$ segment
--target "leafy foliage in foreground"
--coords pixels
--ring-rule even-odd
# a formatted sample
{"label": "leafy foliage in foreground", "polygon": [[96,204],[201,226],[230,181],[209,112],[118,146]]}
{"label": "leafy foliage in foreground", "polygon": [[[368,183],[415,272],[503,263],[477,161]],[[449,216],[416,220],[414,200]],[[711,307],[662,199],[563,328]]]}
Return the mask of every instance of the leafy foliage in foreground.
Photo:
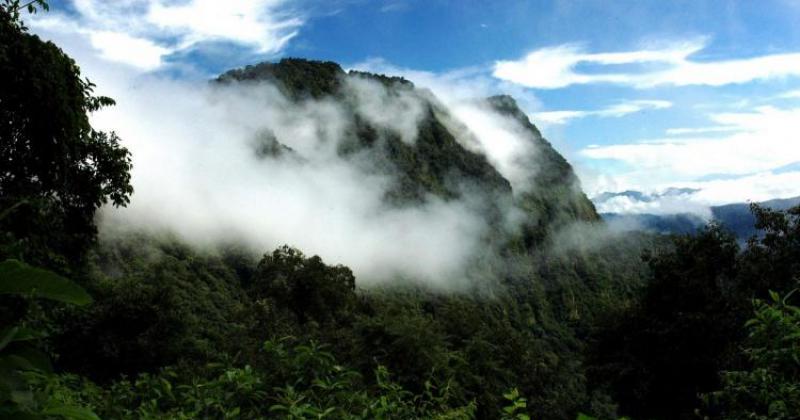
{"label": "leafy foliage in foreground", "polygon": [[[693,418],[695,409],[701,405],[698,394],[711,394],[724,386],[723,395],[732,396],[736,382],[779,368],[753,356],[772,351],[770,346],[789,360],[800,360],[800,348],[791,343],[791,333],[782,339],[778,324],[790,329],[792,318],[776,317],[782,311],[793,312],[790,305],[779,308],[765,305],[761,300],[786,295],[800,285],[800,273],[797,261],[800,256],[800,207],[784,211],[775,211],[754,205],[753,212],[763,235],[751,239],[746,249],[740,251],[733,236],[716,226],[710,226],[695,236],[676,237],[674,251],[650,257],[653,277],[638,304],[612,318],[598,329],[593,341],[591,375],[599,386],[607,387],[623,412],[637,418]],[[768,404],[783,400],[791,389],[781,389],[779,379],[775,387],[759,396],[755,393],[749,397]],[[789,382],[797,378],[790,364],[782,367]],[[765,412],[744,398],[739,401],[757,413]],[[800,415],[792,404],[787,407],[788,418]],[[708,416],[716,417],[717,409],[711,399]],[[756,299],[757,317],[752,321],[752,300]],[[775,347],[777,342],[768,343],[769,339],[785,341],[786,347]],[[718,418],[729,418],[725,407],[729,400]],[[749,337],[744,326],[746,322],[751,331]],[[755,386],[739,396],[756,391]]]}
{"label": "leafy foliage in foreground", "polygon": [[287,338],[280,341],[266,341],[259,352],[260,366],[243,365],[238,367],[212,364],[188,377],[176,369],[168,368],[153,374],[140,375],[136,380],[123,380],[106,389],[90,388],[77,391],[90,395],[91,401],[100,415],[107,418],[133,419],[190,418],[260,418],[267,417],[301,419],[336,418],[368,419],[379,418],[470,418],[474,411],[474,404],[451,408],[447,386],[440,388],[431,383],[426,384],[426,391],[419,395],[412,394],[393,381],[387,369],[380,366],[376,368],[370,381],[365,381],[360,374],[337,363],[335,357],[323,347],[314,342],[306,344],[290,344],[292,339]]}
{"label": "leafy foliage in foreground", "polygon": [[[41,340],[47,334],[35,327],[35,321],[27,317],[15,325],[0,329],[0,417],[17,419],[59,417],[70,419],[97,419],[96,415],[90,410],[80,405],[59,400],[50,389],[37,385],[59,380],[53,375],[53,370],[48,354],[42,350]],[[90,303],[91,299],[83,289],[66,279],[46,270],[34,268],[15,260],[6,260],[0,264],[0,295],[15,295],[25,298],[39,297],[63,303],[85,305]]]}
{"label": "leafy foliage in foreground", "polygon": [[768,302],[760,299],[754,301],[755,316],[746,323],[749,333],[743,348],[743,353],[749,360],[748,370],[726,371],[722,373],[722,389],[704,396],[705,404],[719,417],[733,420],[756,419],[792,419],[800,416],[800,307],[790,304],[793,292],[783,298],[773,291]]}

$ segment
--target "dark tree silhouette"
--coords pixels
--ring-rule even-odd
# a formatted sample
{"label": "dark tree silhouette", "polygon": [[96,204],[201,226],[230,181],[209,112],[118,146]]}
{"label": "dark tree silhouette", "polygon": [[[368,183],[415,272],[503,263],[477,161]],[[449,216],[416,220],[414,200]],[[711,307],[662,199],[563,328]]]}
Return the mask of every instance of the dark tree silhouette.
{"label": "dark tree silhouette", "polygon": [[47,6],[44,2],[24,3],[6,0],[0,8],[0,131],[0,210],[13,209],[0,226],[4,236],[0,240],[0,256],[15,256],[36,264],[59,268],[67,267],[80,259],[95,238],[94,214],[99,207],[109,201],[116,206],[127,205],[132,189],[130,178],[131,161],[129,152],[121,146],[116,134],[96,131],[90,125],[88,114],[114,102],[110,98],[93,96],[94,84],[82,78],[77,64],[54,44],[29,33],[19,18],[20,8],[34,10],[33,6]]}

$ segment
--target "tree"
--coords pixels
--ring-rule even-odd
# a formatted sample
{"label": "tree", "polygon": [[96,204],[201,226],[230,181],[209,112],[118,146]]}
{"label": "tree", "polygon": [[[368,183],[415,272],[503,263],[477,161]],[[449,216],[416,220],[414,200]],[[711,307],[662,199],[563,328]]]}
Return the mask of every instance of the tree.
{"label": "tree", "polygon": [[[55,417],[67,419],[99,419],[90,409],[70,404],[66,404],[46,386],[41,386],[56,380],[52,372],[53,368],[47,354],[43,351],[41,342],[47,333],[34,327],[35,322],[25,319],[10,326],[0,328],[0,418],[51,418]],[[78,305],[86,305],[92,302],[91,297],[80,287],[69,280],[49,271],[33,267],[16,260],[7,260],[0,263],[0,295],[13,295],[26,299],[40,298],[62,303]]]}
{"label": "tree", "polygon": [[673,250],[648,258],[653,277],[639,305],[617,320],[599,335],[593,354],[601,360],[593,374],[611,385],[613,397],[619,402],[622,413],[637,418],[693,418],[698,393],[711,391],[719,386],[718,372],[725,366],[731,352],[742,336],[740,325],[744,320],[730,295],[735,291],[736,261],[739,250],[734,237],[717,226],[712,225],[694,236],[687,235],[675,237]]}
{"label": "tree", "polygon": [[722,372],[723,388],[703,397],[711,415],[716,418],[735,419],[795,419],[800,417],[800,308],[789,303],[792,293],[782,298],[776,292],[770,292],[770,301],[754,300],[755,316],[746,323],[749,333],[742,351],[752,364],[748,370]]}
{"label": "tree", "polygon": [[5,235],[0,238],[0,256],[14,256],[35,264],[64,269],[80,260],[97,235],[94,217],[97,208],[110,201],[115,206],[127,205],[132,190],[130,179],[131,160],[129,152],[119,144],[116,134],[97,131],[91,127],[88,114],[114,102],[110,98],[93,95],[94,85],[81,77],[80,70],[74,61],[55,45],[29,33],[19,18],[20,10],[36,11],[35,6],[46,7],[44,0],[21,4],[18,0],[4,0],[0,6],[0,134],[0,210],[13,209],[0,226]]}
{"label": "tree", "polygon": [[250,295],[257,299],[270,298],[280,307],[285,307],[291,310],[301,324],[311,321],[322,323],[338,320],[349,315],[355,303],[355,279],[350,269],[340,265],[327,267],[319,256],[307,258],[299,250],[283,245],[271,254],[265,255],[259,264],[250,287]]}
{"label": "tree", "polygon": [[781,294],[785,294],[794,289],[800,287],[800,232],[800,206],[783,211],[778,211],[752,204],[751,208],[756,220],[755,227],[761,231],[761,235],[751,238],[748,242],[748,247],[739,259],[739,293],[745,301],[756,298],[761,299],[768,298],[770,290]]}

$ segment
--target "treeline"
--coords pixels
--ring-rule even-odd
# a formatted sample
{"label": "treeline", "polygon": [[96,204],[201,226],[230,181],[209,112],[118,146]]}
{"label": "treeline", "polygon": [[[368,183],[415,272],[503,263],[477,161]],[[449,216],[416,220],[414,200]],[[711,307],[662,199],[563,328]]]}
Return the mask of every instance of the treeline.
{"label": "treeline", "polygon": [[[113,101],[92,95],[92,84],[81,78],[77,65],[56,46],[29,34],[19,19],[19,0],[0,1],[0,80],[0,132],[0,418],[176,418],[499,418],[503,419],[676,418],[800,418],[800,309],[796,308],[800,257],[800,207],[782,213],[755,207],[756,227],[764,232],[741,250],[732,236],[714,225],[695,235],[669,238],[633,233],[588,241],[584,235],[603,231],[596,223],[573,235],[530,234],[500,249],[486,249],[491,258],[474,266],[484,280],[469,290],[446,292],[408,283],[359,289],[352,271],[286,246],[259,256],[234,247],[201,252],[174,238],[134,233],[97,242],[94,214],[102,204],[125,205],[131,196],[129,155],[114,134],[92,130],[86,114]],[[551,218],[569,219],[549,197],[559,191],[540,190],[530,202],[549,210]]]}
{"label": "treeline", "polygon": [[800,285],[800,206],[786,211],[774,211],[753,205],[756,227],[764,236],[751,238],[744,249],[740,249],[733,234],[712,224],[696,234],[674,237],[671,251],[645,257],[650,269],[647,284],[634,306],[619,311],[596,325],[591,341],[587,368],[590,382],[607,390],[625,413],[635,418],[691,418],[695,416],[731,419],[759,418],[782,419],[797,418],[800,413],[800,338],[797,334],[800,311],[796,306],[800,300],[794,293]]}

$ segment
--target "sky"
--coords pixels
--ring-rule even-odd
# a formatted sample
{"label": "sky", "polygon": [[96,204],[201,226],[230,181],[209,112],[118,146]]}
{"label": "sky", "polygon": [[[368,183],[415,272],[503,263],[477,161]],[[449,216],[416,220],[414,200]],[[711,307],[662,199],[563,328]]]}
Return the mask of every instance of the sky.
{"label": "sky", "polygon": [[[135,86],[140,77],[158,76],[188,82],[205,80],[229,68],[287,57],[332,60],[351,68],[402,75],[439,95],[454,97],[486,96],[501,93],[512,94],[547,138],[574,166],[588,195],[628,190],[656,193],[675,186],[697,189],[685,197],[687,207],[800,196],[800,143],[795,130],[800,117],[800,0],[716,1],[692,0],[549,1],[405,0],[114,0],[51,0],[51,11],[26,18],[32,31],[59,44],[78,61],[87,77],[102,83],[109,68],[124,69],[125,79],[108,80]],[[675,202],[663,206],[657,199],[644,206],[621,199],[605,204],[601,211],[674,212]],[[99,82],[98,93],[108,87]]]}

